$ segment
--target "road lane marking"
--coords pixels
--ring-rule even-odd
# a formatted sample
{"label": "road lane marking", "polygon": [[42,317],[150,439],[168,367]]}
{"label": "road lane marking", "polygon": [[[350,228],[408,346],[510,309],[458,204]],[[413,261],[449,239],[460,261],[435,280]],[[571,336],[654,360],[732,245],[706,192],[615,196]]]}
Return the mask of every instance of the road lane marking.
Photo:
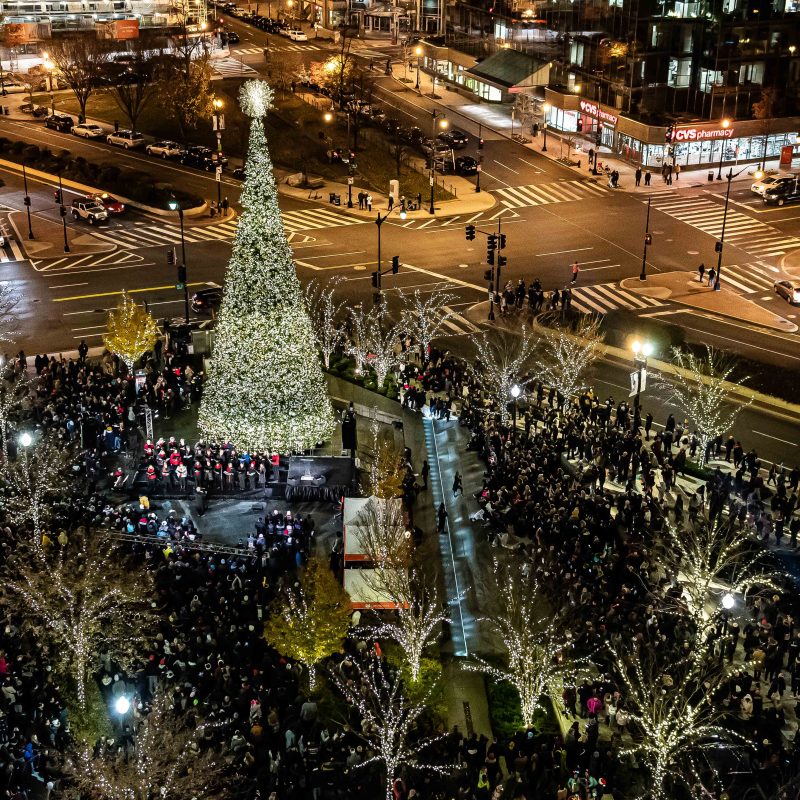
{"label": "road lane marking", "polygon": [[[112,296],[121,295],[123,290],[121,289],[117,291],[112,291],[95,293],[57,298],[53,298],[53,302],[64,302]],[[143,293],[156,291],[175,290],[175,284],[126,290],[128,294],[135,293]],[[200,281],[185,284],[188,287],[199,286],[203,286],[208,283]]]}
{"label": "road lane marking", "polygon": [[493,158],[493,162],[517,175],[521,173],[518,171],[500,162]]}
{"label": "road lane marking", "polygon": [[86,286],[90,284],[87,282],[80,283],[74,283],[58,285],[54,285],[47,287],[50,289],[54,289],[67,288],[79,286]]}
{"label": "road lane marking", "polygon": [[757,430],[753,429],[753,433],[755,433],[774,440],[787,444],[791,446],[796,447],[797,443],[786,440]]}
{"label": "road lane marking", "polygon": [[568,250],[556,251],[541,253],[533,254],[537,257],[541,257],[553,255],[557,255],[575,252],[586,251],[594,249],[593,247],[582,247]]}

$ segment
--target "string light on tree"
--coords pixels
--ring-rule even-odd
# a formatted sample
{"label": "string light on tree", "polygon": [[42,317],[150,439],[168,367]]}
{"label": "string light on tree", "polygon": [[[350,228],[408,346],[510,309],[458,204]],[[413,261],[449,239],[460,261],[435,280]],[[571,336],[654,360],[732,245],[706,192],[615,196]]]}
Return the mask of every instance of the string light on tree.
{"label": "string light on tree", "polygon": [[201,430],[212,439],[233,442],[240,449],[286,452],[306,450],[330,438],[336,425],[316,349],[316,340],[306,308],[281,219],[271,161],[263,122],[274,96],[265,81],[246,81],[239,96],[242,108],[251,119],[249,145],[241,200],[242,210],[227,271],[213,354],[198,419]]}
{"label": "string light on tree", "polygon": [[330,367],[331,356],[346,339],[340,317],[345,302],[337,298],[337,290],[343,281],[342,277],[334,277],[325,284],[313,280],[307,285],[305,295],[310,317],[314,332],[317,345],[323,357],[323,362],[326,368]]}
{"label": "string light on tree", "polygon": [[135,362],[146,352],[152,349],[159,337],[158,325],[151,315],[141,306],[137,304],[123,290],[121,299],[117,307],[108,312],[107,331],[103,338],[105,347],[120,358],[125,364],[130,375],[133,371]]}
{"label": "string light on tree", "polygon": [[376,309],[368,316],[366,330],[367,363],[375,373],[377,389],[381,391],[389,371],[403,364],[403,355],[399,346],[400,327],[388,324],[385,313]]}
{"label": "string light on tree", "polygon": [[455,296],[446,292],[430,292],[423,296],[417,289],[411,294],[399,293],[403,304],[401,324],[406,333],[419,343],[421,357],[424,361],[428,357],[434,339],[444,331],[448,320],[457,315],[449,306],[456,300]]}

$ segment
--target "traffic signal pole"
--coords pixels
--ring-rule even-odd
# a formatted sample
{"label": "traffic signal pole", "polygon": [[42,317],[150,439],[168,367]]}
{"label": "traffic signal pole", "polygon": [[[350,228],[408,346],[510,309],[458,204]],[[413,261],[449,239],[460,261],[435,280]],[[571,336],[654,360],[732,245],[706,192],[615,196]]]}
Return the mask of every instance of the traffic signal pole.
{"label": "traffic signal pole", "polygon": [[495,318],[494,308],[495,304],[495,293],[500,291],[502,267],[506,265],[508,259],[500,253],[506,248],[506,235],[502,233],[502,226],[501,217],[497,218],[497,233],[477,230],[475,225],[470,224],[466,226],[466,238],[469,242],[474,240],[477,232],[487,237],[487,264],[490,268],[485,271],[484,276],[489,284],[489,305],[488,320],[492,322]]}

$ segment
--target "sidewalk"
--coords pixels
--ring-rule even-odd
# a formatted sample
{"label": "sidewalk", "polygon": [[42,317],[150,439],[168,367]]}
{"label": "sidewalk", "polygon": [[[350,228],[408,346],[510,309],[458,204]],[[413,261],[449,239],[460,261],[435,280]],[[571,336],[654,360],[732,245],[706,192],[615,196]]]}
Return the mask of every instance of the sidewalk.
{"label": "sidewalk", "polygon": [[[719,291],[715,291],[706,281],[699,282],[697,272],[676,272],[650,274],[645,282],[635,278],[628,278],[620,281],[620,287],[634,293],[662,300],[668,300],[698,309],[711,312],[778,331],[790,333],[798,331],[798,325],[781,316],[774,314],[747,298],[722,286]],[[725,273],[723,268],[721,282],[725,284]]]}

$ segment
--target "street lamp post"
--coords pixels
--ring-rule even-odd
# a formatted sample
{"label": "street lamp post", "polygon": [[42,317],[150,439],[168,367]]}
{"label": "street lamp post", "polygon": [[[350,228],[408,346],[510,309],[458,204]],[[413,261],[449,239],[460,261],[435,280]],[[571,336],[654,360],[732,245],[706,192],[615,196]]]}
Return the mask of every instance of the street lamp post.
{"label": "street lamp post", "polygon": [[648,200],[646,222],[646,227],[644,241],[643,257],[640,275],[640,281],[647,281],[646,268],[647,249],[651,241],[651,236],[649,232],[649,221],[651,206],[651,196],[648,196]]}
{"label": "street lamp post", "polygon": [[381,291],[382,264],[381,249],[381,233],[382,225],[387,218],[392,214],[395,209],[400,208],[399,215],[400,219],[405,219],[407,215],[405,210],[399,206],[394,206],[386,212],[383,216],[379,211],[375,223],[377,227],[377,283],[376,287],[379,295]]}
{"label": "street lamp post", "polygon": [[420,75],[421,57],[423,53],[423,50],[421,46],[417,46],[415,49],[415,55],[417,56],[416,79],[416,84],[415,88],[419,93],[421,89],[420,84]]}
{"label": "street lamp post", "polygon": [[[434,196],[435,186],[435,172],[436,164],[435,149],[432,149],[431,154],[430,195],[430,201],[429,212],[431,215],[435,214],[435,200]],[[432,147],[435,148],[435,144],[437,136],[437,120],[438,122],[438,127],[444,130],[448,127],[448,121],[441,113],[434,109],[432,113],[432,139],[433,143]]]}
{"label": "street lamp post", "polygon": [[640,398],[643,379],[643,373],[646,375],[648,357],[652,354],[652,346],[649,342],[641,343],[636,339],[632,346],[634,357],[634,365],[637,369],[636,388],[636,392],[634,400],[634,417],[636,412],[640,407]]}
{"label": "street lamp post", "polygon": [[28,192],[27,177],[25,164],[23,162],[22,168],[25,195],[24,200],[24,204],[26,208],[28,227],[28,237],[31,241],[35,238],[32,230],[31,217],[31,199]]}
{"label": "street lamp post", "polygon": [[184,226],[184,216],[182,206],[178,200],[174,199],[168,203],[171,210],[177,211],[179,218],[180,225],[181,245],[182,263],[179,269],[179,278],[182,278],[183,287],[185,311],[185,320],[188,325],[189,321],[189,303],[187,271],[185,243]]}
{"label": "street lamp post", "polygon": [[59,188],[60,215],[62,219],[64,243],[64,252],[69,254],[70,250],[68,240],[66,218],[67,213],[64,203],[62,179],[61,173],[58,174]]}
{"label": "street lamp post", "polygon": [[53,82],[53,69],[55,65],[50,59],[48,53],[44,51],[43,56],[44,60],[43,65],[47,71],[46,81],[49,92],[51,103],[51,114],[55,114],[55,112]]}
{"label": "street lamp post", "polygon": [[[725,140],[723,137],[720,141],[720,156],[718,169],[717,180],[722,180],[722,173],[721,173],[723,162],[724,154]],[[731,124],[729,119],[725,118],[721,121],[721,127],[726,130]]]}
{"label": "street lamp post", "polygon": [[510,392],[513,402],[512,418],[513,422],[512,433],[512,439],[516,439],[517,425],[517,402],[522,390],[516,383],[511,387]]}
{"label": "street lamp post", "polygon": [[[222,131],[224,127],[224,115],[221,114],[221,111],[224,106],[223,100],[219,98],[214,98],[213,102],[214,114],[214,126],[216,134],[217,144],[217,150],[219,162],[217,166],[221,168],[221,159],[223,154],[222,143]],[[221,175],[217,173],[217,187],[218,201],[217,206],[219,211],[221,204]]]}
{"label": "street lamp post", "polygon": [[543,143],[542,152],[547,152],[547,116],[549,112],[550,108],[550,104],[545,102],[542,107],[543,113],[543,135],[544,139]]}
{"label": "street lamp post", "polygon": [[720,234],[720,238],[715,247],[718,254],[717,269],[714,284],[714,291],[720,291],[720,274],[721,270],[726,226],[729,203],[729,197],[733,178],[738,176],[745,168],[734,174],[731,167],[726,177],[727,183],[722,226]]}

